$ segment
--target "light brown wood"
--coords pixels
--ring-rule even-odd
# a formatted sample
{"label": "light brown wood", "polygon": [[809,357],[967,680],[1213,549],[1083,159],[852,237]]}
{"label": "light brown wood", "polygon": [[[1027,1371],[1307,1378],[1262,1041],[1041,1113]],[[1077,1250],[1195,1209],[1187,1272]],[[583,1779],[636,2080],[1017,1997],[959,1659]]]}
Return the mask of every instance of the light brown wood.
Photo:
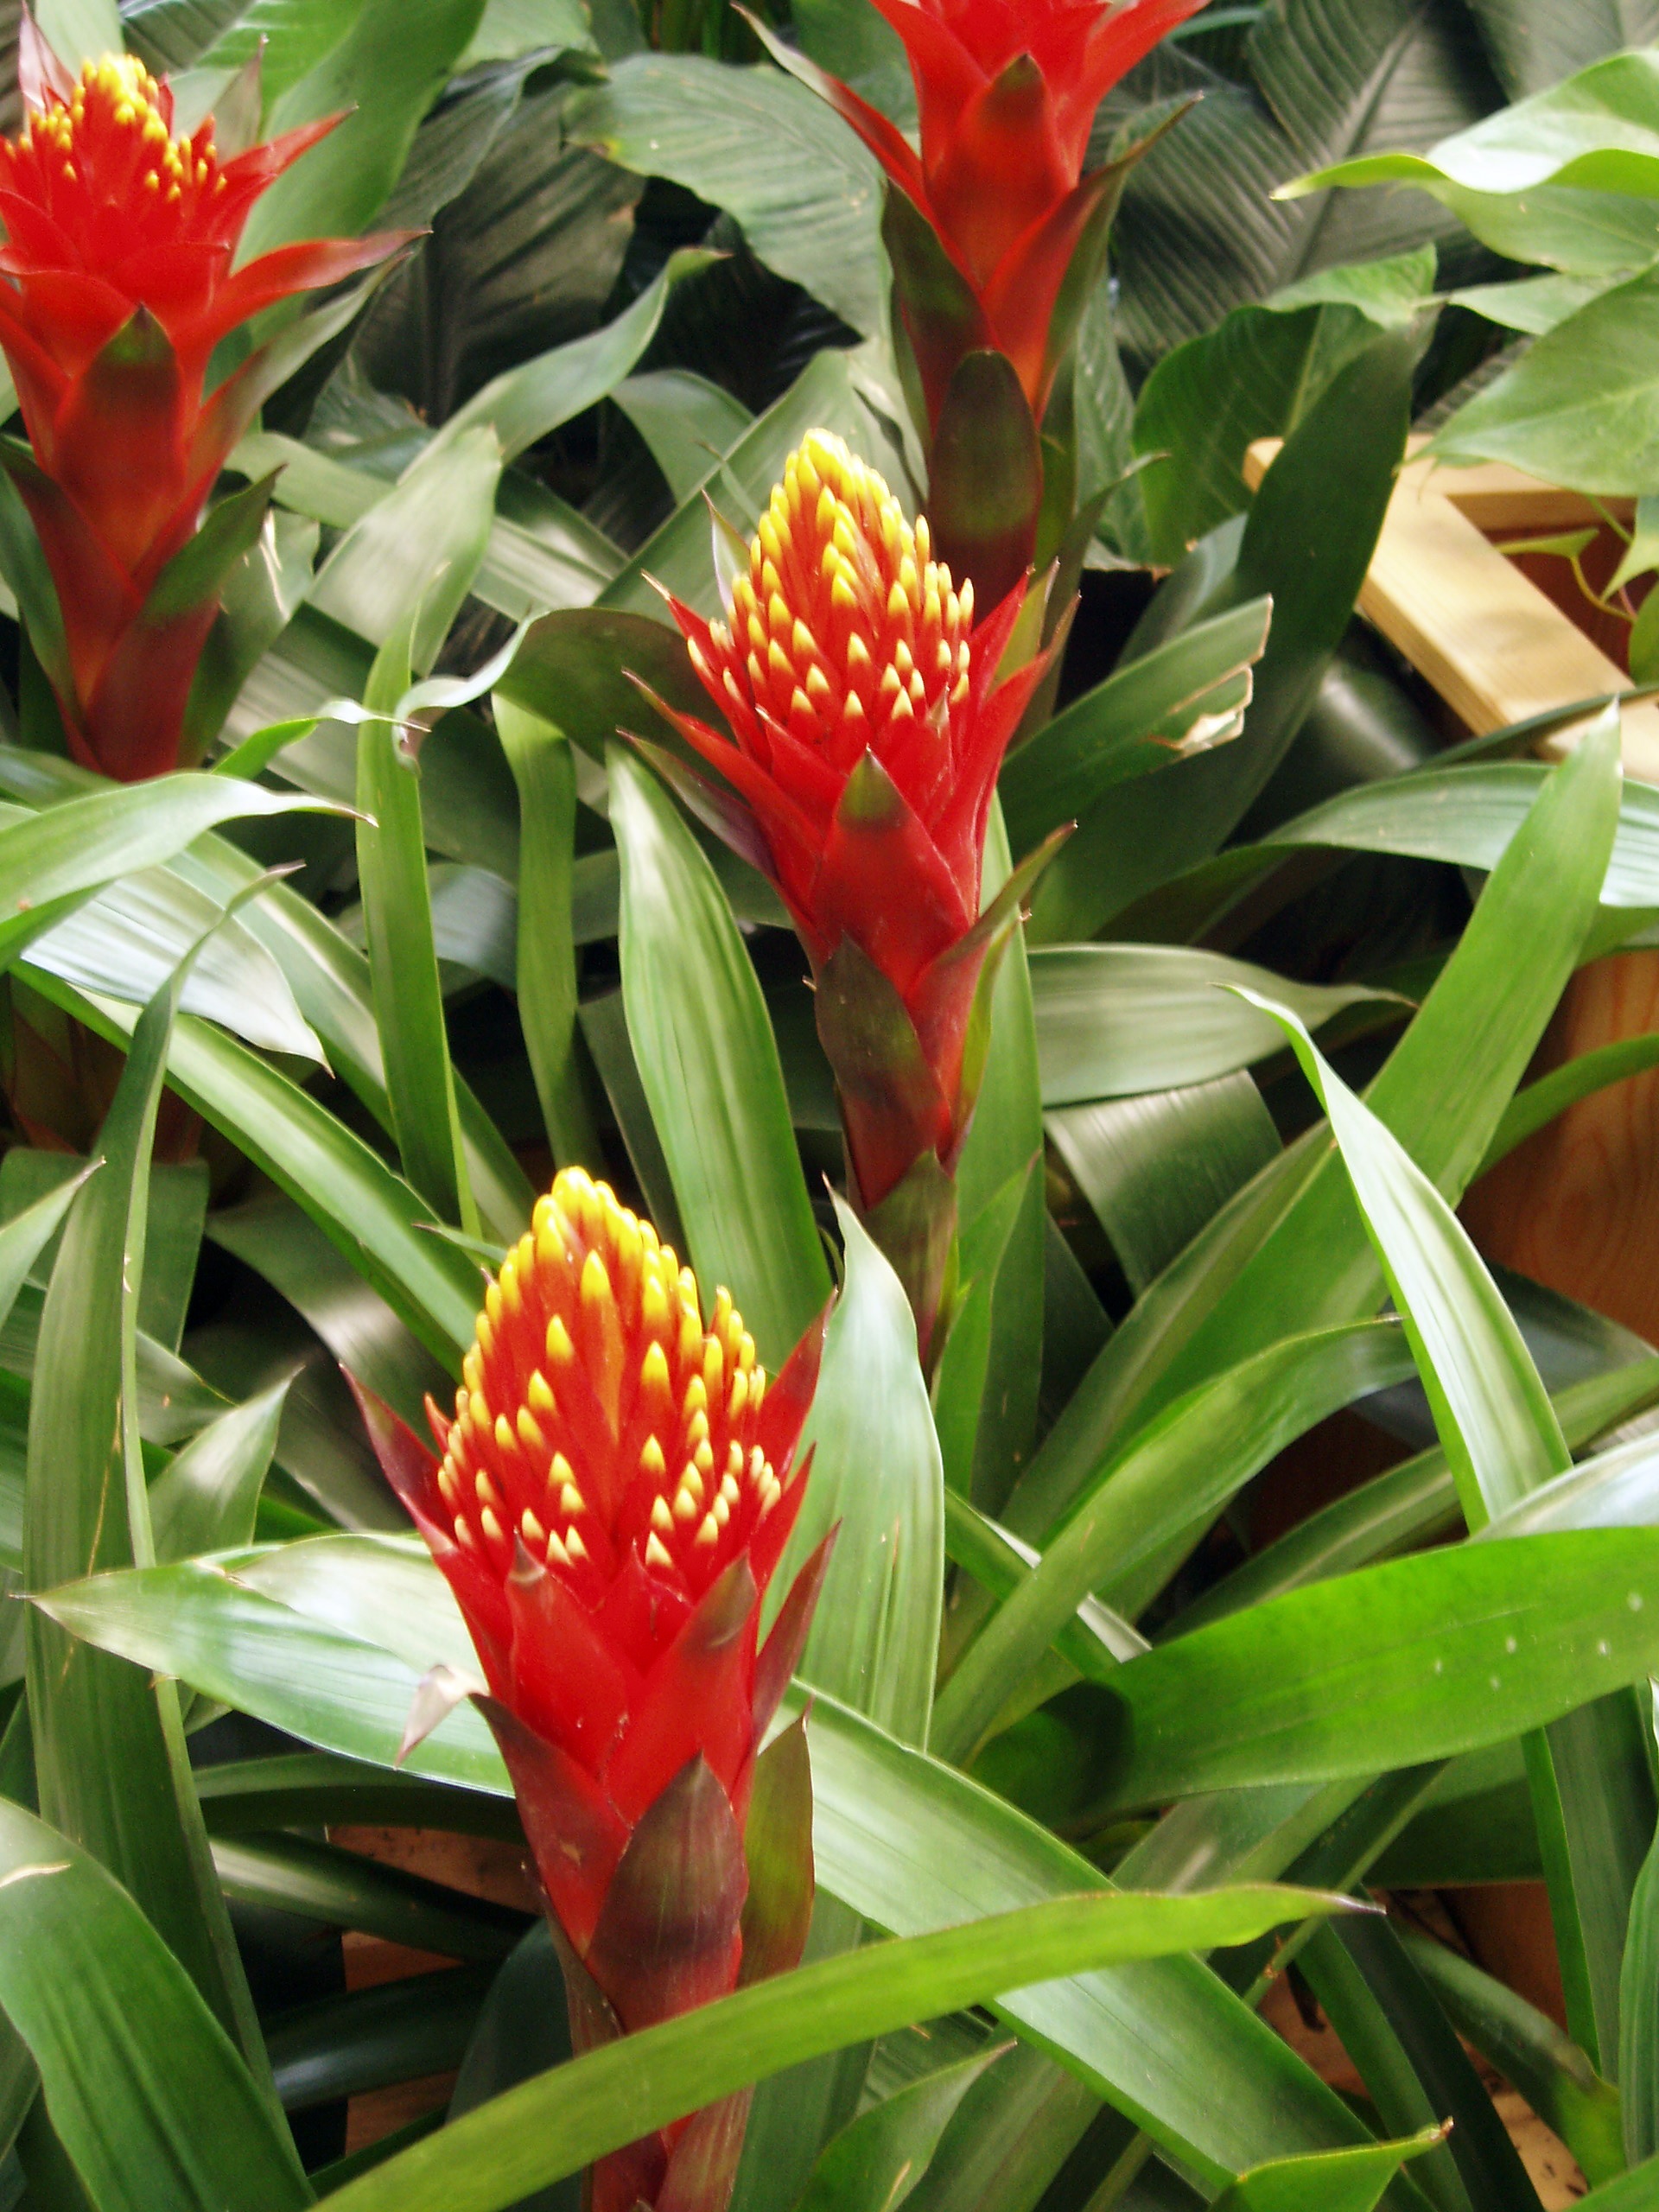
{"label": "light brown wood", "polygon": [[[1484,734],[1554,708],[1627,688],[1629,677],[1484,532],[1537,536],[1599,518],[1589,502],[1497,465],[1454,471],[1414,458],[1401,472],[1358,608],[1433,686],[1472,734]],[[1659,784],[1659,702],[1643,700],[1623,710],[1624,755],[1627,773]],[[1260,441],[1249,448],[1244,474],[1254,488],[1281,449],[1278,441]],[[1569,748],[1576,733],[1568,730],[1543,748],[1554,755]]]}

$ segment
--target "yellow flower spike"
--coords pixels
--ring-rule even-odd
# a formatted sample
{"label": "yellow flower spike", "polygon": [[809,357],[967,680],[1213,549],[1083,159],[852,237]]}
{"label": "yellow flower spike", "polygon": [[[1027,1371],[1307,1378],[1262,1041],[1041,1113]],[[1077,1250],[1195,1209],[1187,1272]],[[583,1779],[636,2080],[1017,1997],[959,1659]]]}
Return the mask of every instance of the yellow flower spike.
{"label": "yellow flower spike", "polygon": [[533,1370],[528,1382],[526,1394],[528,1405],[533,1412],[550,1421],[556,1419],[557,1414],[556,1400],[541,1370]]}
{"label": "yellow flower spike", "polygon": [[639,1467],[641,1471],[653,1484],[659,1485],[664,1482],[666,1472],[665,1457],[656,1434],[648,1435],[639,1456]]}
{"label": "yellow flower spike", "polygon": [[515,1425],[518,1440],[526,1450],[540,1460],[548,1457],[550,1448],[545,1435],[529,1407],[526,1403],[518,1408]]}
{"label": "yellow flower spike", "polygon": [[563,1317],[556,1313],[550,1320],[545,1335],[545,1348],[548,1357],[556,1371],[573,1363],[575,1357],[574,1345]]}

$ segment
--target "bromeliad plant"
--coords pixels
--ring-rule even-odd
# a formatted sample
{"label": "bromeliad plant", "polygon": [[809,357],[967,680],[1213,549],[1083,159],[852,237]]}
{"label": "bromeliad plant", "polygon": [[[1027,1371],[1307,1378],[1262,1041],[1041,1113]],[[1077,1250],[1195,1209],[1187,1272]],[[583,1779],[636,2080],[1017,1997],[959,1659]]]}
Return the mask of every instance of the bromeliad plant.
{"label": "bromeliad plant", "polygon": [[653,702],[724,781],[715,789],[647,745],[714,829],[778,888],[812,963],[817,1033],[835,1077],[846,1139],[849,1193],[909,1294],[925,1366],[954,1257],[957,1210],[953,1178],[983,1076],[992,986],[1027,892],[1054,842],[1009,879],[982,912],[981,893],[988,818],[1005,751],[1053,655],[1037,653],[1009,673],[1004,665],[1026,602],[1023,582],[976,625],[973,582],[956,590],[949,566],[933,559],[926,518],[912,526],[884,480],[831,435],[814,430],[787,462],[740,572],[724,592],[725,618],[709,624],[676,596],[668,600],[696,674],[731,733]]}
{"label": "bromeliad plant", "polygon": [[[11,1138],[0,1165],[0,2202],[125,2212],[1536,2212],[1471,2046],[1559,2130],[1605,2212],[1648,2203],[1659,2155],[1659,1884],[1646,1686],[1659,1667],[1659,1460],[1647,1431],[1659,1360],[1601,1317],[1488,1273],[1452,1211],[1473,1175],[1568,1098],[1657,1058],[1649,1039],[1516,1090],[1576,964],[1651,923],[1653,823],[1602,716],[1562,767],[1476,756],[1330,745],[1348,681],[1326,684],[1423,391],[1422,260],[1245,313],[1272,390],[1225,373],[1241,325],[1188,336],[1118,428],[1170,459],[1144,513],[1173,573],[1084,579],[1077,623],[1010,524],[1000,594],[951,504],[964,453],[1029,505],[990,432],[1045,424],[1052,513],[1065,506],[1068,319],[1082,287],[1078,394],[1110,395],[1092,252],[1111,193],[1081,151],[1083,72],[1104,80],[1169,10],[899,6],[929,105],[888,231],[934,246],[966,316],[916,496],[865,150],[779,72],[633,47],[632,10],[382,0],[298,14],[135,8],[138,60],[37,86],[29,148],[92,122],[156,175],[210,159],[164,97],[232,83],[270,29],[264,111],[217,95],[269,149],[355,102],[249,215],[249,241],[432,223],[419,264],[251,421],[174,559],[194,560],[239,499],[270,514],[223,609],[250,671],[213,768],[125,786],[48,748],[0,741],[0,953],[14,1009],[99,1036],[124,1072],[84,1161]],[[1344,67],[1375,83],[1365,10],[1339,48],[1279,7],[1251,29],[1219,21],[1112,93],[1132,143],[1230,52],[1283,93],[1313,53],[1325,146]],[[1499,1877],[1545,1882],[1567,2002],[1558,2021],[1435,1918],[1339,1905]],[[996,273],[1049,217],[1077,246],[1039,342]],[[86,391],[165,323],[156,263],[92,323]],[[797,0],[791,35],[902,113],[901,57],[861,70],[847,11]],[[1276,2031],[1288,1987],[1337,2030],[1370,2100],[1338,2095]],[[1264,215],[1210,136],[1186,184],[1259,237]],[[348,1989],[336,1929],[415,1948],[407,1977]],[[47,563],[22,512],[0,534],[0,567],[31,623]],[[167,1090],[213,1129],[199,1162],[151,1161]],[[1255,96],[1217,99],[1191,129],[1279,144]],[[457,1886],[455,1837],[493,1838],[505,1904]],[[17,215],[0,308],[53,296]],[[263,264],[199,238],[214,314]],[[1228,472],[1269,430],[1287,441],[1254,502]],[[62,498],[100,469],[51,416]],[[1468,52],[1460,0],[1432,0],[1424,37]],[[385,2136],[372,2108],[347,2100],[395,2087],[416,2116]],[[238,406],[234,331],[201,386]],[[1001,394],[953,445],[976,378]],[[647,10],[665,48],[696,11]]]}
{"label": "bromeliad plant", "polygon": [[240,143],[243,110],[257,107],[257,56],[218,135],[211,114],[187,137],[175,136],[173,92],[131,56],[107,55],[71,76],[25,17],[21,52],[26,125],[16,139],[0,142],[0,213],[8,239],[0,260],[0,338],[29,439],[0,443],[0,459],[33,519],[48,572],[26,607],[31,644],[53,686],[73,757],[123,782],[156,776],[189,759],[186,722],[191,688],[227,575],[260,534],[270,486],[254,487],[203,518],[228,455],[270,392],[296,365],[295,349],[268,340],[207,390],[210,363],[224,340],[264,309],[385,261],[405,239],[393,236],[290,244],[233,269],[238,241],[259,197],[341,119],[305,124],[266,144]]}
{"label": "bromeliad plant", "polygon": [[[760,1606],[798,1517],[809,1471],[794,1456],[818,1370],[823,1330],[815,1326],[772,1386],[726,1291],[704,1329],[696,1277],[606,1185],[567,1170],[537,1205],[531,1228],[489,1286],[451,1421],[429,1406],[438,1459],[372,1394],[359,1390],[383,1468],[425,1539],[464,1617],[489,1685],[480,1701],[505,1759],[561,1948],[573,2048],[580,2053],[667,2020],[800,1961],[811,1897],[810,1780],[802,1745],[784,1738],[766,1755],[774,1820],[793,1850],[759,1853],[756,1885],[743,1849],[761,1746],[804,1646],[832,1538],[826,1537],[796,1580],[763,1645]],[[599,2162],[590,2192],[592,2212],[723,2206],[741,2151],[750,2096],[743,2090]]]}
{"label": "bromeliad plant", "polygon": [[995,605],[1034,561],[1044,566],[1058,554],[1072,520],[1075,460],[1070,391],[1051,425],[1050,405],[1088,298],[1105,279],[1109,230],[1129,171],[1151,139],[1090,170],[1085,166],[1096,111],[1108,92],[1203,0],[880,0],[880,13],[903,41],[918,108],[920,150],[860,93],[768,39],[770,51],[833,105],[879,161],[888,181],[884,238],[893,267],[895,330],[917,426],[929,453],[929,500],[943,557]]}

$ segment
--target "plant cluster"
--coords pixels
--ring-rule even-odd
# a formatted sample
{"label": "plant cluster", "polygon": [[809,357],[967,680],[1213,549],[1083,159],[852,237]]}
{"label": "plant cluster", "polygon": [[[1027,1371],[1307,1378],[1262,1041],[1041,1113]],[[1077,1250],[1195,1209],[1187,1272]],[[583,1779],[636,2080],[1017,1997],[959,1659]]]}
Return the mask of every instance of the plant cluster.
{"label": "plant cluster", "polygon": [[[1598,502],[1617,552],[1585,588],[1630,624],[1632,677],[1659,671],[1659,9],[1527,0],[50,0],[1,5],[19,83],[0,145],[0,2212],[1543,2212],[1493,2088],[1516,2089],[1579,2164],[1596,2212],[1659,2208],[1659,1354],[1610,1319],[1484,1262],[1457,1213],[1470,1185],[1572,1103],[1659,1063],[1650,1036],[1528,1076],[1575,971],[1647,938],[1659,913],[1659,815],[1623,774],[1617,696],[1458,744],[1354,611],[1407,453],[1507,461]],[[1539,1884],[1561,1975],[1560,2017],[1490,1970],[1457,1916],[1465,1886]],[[1333,2028],[1352,2068],[1340,2092],[1284,2032],[1287,1993]],[[1527,542],[1581,566],[1595,532]]]}

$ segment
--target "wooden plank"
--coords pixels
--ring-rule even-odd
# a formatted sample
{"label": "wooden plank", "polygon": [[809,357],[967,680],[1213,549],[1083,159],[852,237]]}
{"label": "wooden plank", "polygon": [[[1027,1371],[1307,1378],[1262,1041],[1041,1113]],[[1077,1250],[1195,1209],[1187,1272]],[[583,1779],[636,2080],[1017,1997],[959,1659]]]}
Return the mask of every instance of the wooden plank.
{"label": "wooden plank", "polygon": [[[1480,525],[1518,535],[1544,534],[1596,517],[1589,504],[1498,465],[1457,471],[1413,460],[1401,473],[1358,608],[1427,679],[1474,734],[1484,734],[1556,707],[1626,688],[1625,674],[1551,600],[1490,542]],[[1624,709],[1624,757],[1627,773],[1659,784],[1659,701],[1637,702]],[[1244,474],[1254,488],[1266,474],[1281,442],[1262,440],[1249,449]],[[1548,741],[1540,750],[1557,757],[1574,741],[1571,729]]]}

